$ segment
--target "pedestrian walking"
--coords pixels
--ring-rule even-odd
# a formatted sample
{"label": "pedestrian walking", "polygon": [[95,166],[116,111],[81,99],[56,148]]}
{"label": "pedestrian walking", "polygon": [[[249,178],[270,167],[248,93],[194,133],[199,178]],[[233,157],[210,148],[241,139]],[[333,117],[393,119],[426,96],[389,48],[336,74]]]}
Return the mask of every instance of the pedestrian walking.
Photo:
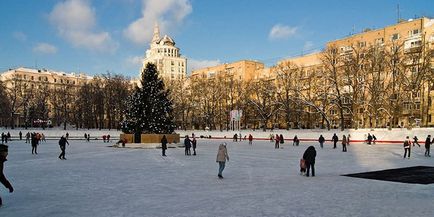
{"label": "pedestrian walking", "polygon": [[168,143],[167,139],[165,135],[164,134],[161,140],[162,150],[162,156],[166,156],[165,152],[167,148],[167,143]]}
{"label": "pedestrian walking", "polygon": [[347,152],[347,139],[345,135],[343,135],[342,142],[342,149],[343,147],[342,151],[344,152]]}
{"label": "pedestrian walking", "polygon": [[22,133],[23,132],[19,131],[19,139],[22,140]]}
{"label": "pedestrian walking", "polygon": [[[7,188],[8,188],[10,193],[11,193],[15,190],[5,176],[3,171],[4,167],[4,162],[7,161],[8,151],[8,146],[6,145],[0,144],[0,182]],[[3,205],[1,196],[0,199],[0,207]]]}
{"label": "pedestrian walking", "polygon": [[373,137],[372,136],[370,133],[368,133],[367,140],[368,145],[371,145]]}
{"label": "pedestrian walking", "polygon": [[107,137],[107,143],[111,142],[110,141],[110,134],[108,134]]}
{"label": "pedestrian walking", "polygon": [[226,143],[223,143],[219,145],[219,147],[217,155],[216,161],[219,165],[218,177],[221,179],[223,178],[222,173],[225,167],[226,160],[229,161],[229,156],[227,150]]}
{"label": "pedestrian walking", "polygon": [[26,143],[30,143],[30,132],[27,132],[26,137]]}
{"label": "pedestrian walking", "polygon": [[309,177],[310,173],[310,169],[312,172],[312,176],[315,176],[315,165],[316,151],[314,147],[315,146],[309,146],[306,150],[303,155],[303,159],[305,160],[306,166],[306,176]]}
{"label": "pedestrian walking", "polygon": [[376,136],[373,134],[372,135],[373,144],[375,145],[377,140]]}
{"label": "pedestrian walking", "polygon": [[321,134],[318,140],[319,143],[321,148],[323,148],[323,145],[325,141],[325,139]]}
{"label": "pedestrian walking", "polygon": [[411,150],[411,142],[408,135],[407,137],[406,135],[406,141],[405,139],[403,146],[404,144],[404,160],[406,157],[408,152],[408,159],[410,158]]}
{"label": "pedestrian walking", "polygon": [[66,138],[67,137],[62,136],[59,141],[59,145],[61,150],[61,153],[58,158],[62,160],[66,160],[65,155],[66,145],[67,143],[69,147],[69,143]]}
{"label": "pedestrian walking", "polygon": [[339,140],[337,135],[336,134],[335,132],[332,138],[333,144],[333,149],[336,149],[337,148],[337,144],[338,140]]}
{"label": "pedestrian walking", "polygon": [[426,148],[425,153],[425,157],[430,157],[430,151],[431,139],[431,135],[428,135],[425,142],[425,150]]}

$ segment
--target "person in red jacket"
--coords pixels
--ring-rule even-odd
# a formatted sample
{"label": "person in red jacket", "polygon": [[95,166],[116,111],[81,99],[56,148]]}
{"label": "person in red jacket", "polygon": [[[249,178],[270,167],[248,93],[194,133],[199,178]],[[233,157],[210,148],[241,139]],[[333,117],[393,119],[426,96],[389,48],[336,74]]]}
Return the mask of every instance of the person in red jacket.
{"label": "person in red jacket", "polygon": [[[1,144],[0,145],[0,182],[7,188],[8,188],[10,193],[12,193],[14,190],[12,186],[8,180],[6,178],[3,172],[4,164],[5,161],[7,161],[6,156],[7,158],[8,152],[8,146]],[[2,200],[0,196],[0,206],[2,206]]]}

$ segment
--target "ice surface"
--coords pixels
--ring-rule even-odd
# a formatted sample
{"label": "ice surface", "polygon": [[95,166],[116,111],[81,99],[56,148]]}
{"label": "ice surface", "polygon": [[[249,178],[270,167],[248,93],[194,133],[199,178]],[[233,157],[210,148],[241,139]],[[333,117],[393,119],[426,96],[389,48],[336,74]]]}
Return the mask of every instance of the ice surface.
{"label": "ice surface", "polygon": [[[346,217],[351,216],[411,216],[415,217],[433,216],[433,205],[434,185],[420,185],[362,179],[340,176],[344,174],[413,166],[434,166],[434,158],[424,158],[424,147],[413,147],[411,159],[402,159],[403,151],[402,144],[379,144],[371,146],[360,143],[349,145],[348,152],[342,153],[340,143],[337,149],[332,149],[331,143],[327,142],[322,150],[316,142],[303,142],[297,147],[287,140],[282,149],[274,149],[274,144],[267,141],[255,141],[251,147],[247,141],[235,142],[228,140],[218,140],[198,139],[198,156],[185,156],[183,148],[167,149],[167,157],[161,157],[161,149],[133,149],[111,148],[100,140],[88,142],[72,140],[66,150],[66,161],[57,159],[60,151],[56,140],[51,140],[38,146],[38,155],[32,155],[30,145],[20,141],[9,142],[9,153],[4,172],[16,190],[10,195],[5,188],[0,185],[0,193],[3,199],[4,206],[0,208],[0,217],[20,217],[39,216],[43,217],[80,216],[103,217],[112,216],[288,216]],[[314,145],[317,150],[316,177],[299,176],[299,160],[308,145]],[[219,142],[227,142],[230,159],[223,174],[225,178],[221,180],[217,178],[218,165],[215,161]],[[288,139],[296,133],[315,138],[322,132],[326,138],[330,140],[332,132],[299,131],[283,131]],[[416,132],[400,131],[396,133],[375,131],[377,137],[402,139],[404,135]],[[255,131],[254,137],[267,136],[270,132]],[[424,142],[426,133],[433,129],[427,129],[420,133],[419,140]],[[217,136],[233,135],[233,132],[210,133]],[[353,137],[363,137],[364,131],[358,131]],[[197,136],[211,132],[194,132]],[[101,131],[91,132],[91,135],[100,135]],[[76,134],[81,137],[85,131]],[[52,130],[53,134],[63,133]],[[73,137],[75,131],[69,131]]]}

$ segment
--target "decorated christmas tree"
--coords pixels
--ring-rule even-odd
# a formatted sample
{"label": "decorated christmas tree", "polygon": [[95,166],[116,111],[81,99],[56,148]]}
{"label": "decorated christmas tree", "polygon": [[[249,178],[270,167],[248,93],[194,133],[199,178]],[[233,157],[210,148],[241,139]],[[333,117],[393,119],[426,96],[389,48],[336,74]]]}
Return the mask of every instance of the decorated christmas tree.
{"label": "decorated christmas tree", "polygon": [[122,124],[123,133],[145,133],[166,134],[174,132],[175,126],[173,120],[173,110],[172,103],[169,99],[168,92],[164,87],[164,83],[161,78],[158,77],[158,72],[154,64],[148,63],[141,76],[141,87],[136,87],[131,96],[128,98],[125,113],[125,119]]}

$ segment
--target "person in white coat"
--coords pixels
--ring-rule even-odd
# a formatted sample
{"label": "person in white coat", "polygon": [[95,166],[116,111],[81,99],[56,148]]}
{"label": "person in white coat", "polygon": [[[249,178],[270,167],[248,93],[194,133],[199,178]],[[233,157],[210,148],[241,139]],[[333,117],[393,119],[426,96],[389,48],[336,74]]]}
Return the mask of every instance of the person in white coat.
{"label": "person in white coat", "polygon": [[223,178],[222,173],[225,167],[226,160],[230,161],[229,160],[229,156],[227,150],[226,143],[223,143],[219,145],[219,147],[217,155],[216,162],[219,163],[219,171],[218,176],[219,178]]}

